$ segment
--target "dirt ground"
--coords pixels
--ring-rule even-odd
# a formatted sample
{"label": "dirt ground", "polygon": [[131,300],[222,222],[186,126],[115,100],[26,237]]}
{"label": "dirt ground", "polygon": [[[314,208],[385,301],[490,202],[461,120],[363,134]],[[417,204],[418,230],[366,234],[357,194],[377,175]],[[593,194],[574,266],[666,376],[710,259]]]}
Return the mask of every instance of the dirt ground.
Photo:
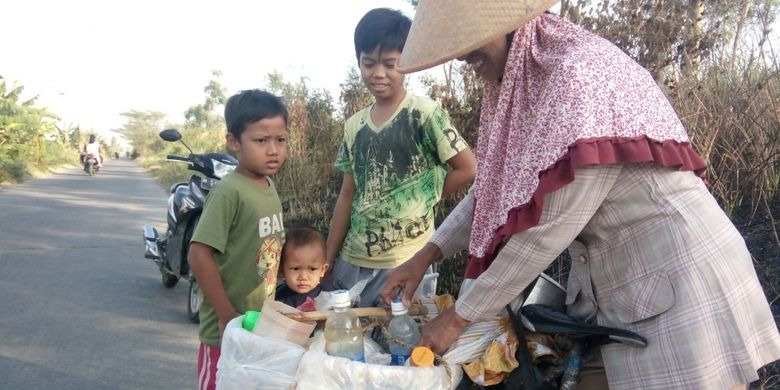
{"label": "dirt ground", "polygon": [[[775,220],[770,219],[770,214],[760,209],[754,213],[747,205],[736,211],[732,217],[737,229],[741,232],[754,259],[754,263],[758,276],[768,300],[776,323],[780,326],[780,246],[776,232],[780,230],[780,196],[778,196],[770,203],[771,213]],[[751,385],[750,389],[780,389],[780,361],[776,361],[762,369],[759,373],[761,379]]]}

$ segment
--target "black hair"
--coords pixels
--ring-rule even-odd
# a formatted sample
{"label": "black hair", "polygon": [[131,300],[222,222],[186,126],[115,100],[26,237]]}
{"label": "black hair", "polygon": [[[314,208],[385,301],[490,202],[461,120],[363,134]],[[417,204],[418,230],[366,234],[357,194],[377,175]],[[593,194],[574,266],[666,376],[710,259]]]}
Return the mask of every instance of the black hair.
{"label": "black hair", "polygon": [[317,230],[311,227],[305,226],[299,226],[286,229],[285,234],[285,242],[281,258],[282,265],[286,256],[286,252],[288,248],[299,248],[311,245],[321,247],[324,254],[326,249],[326,244],[324,236]]}
{"label": "black hair", "polygon": [[361,53],[369,53],[379,47],[381,51],[395,50],[402,51],[412,23],[411,19],[400,11],[387,8],[378,8],[369,11],[363,16],[356,26],[354,34],[354,40],[356,56],[359,62]]}
{"label": "black hair", "polygon": [[241,91],[228,99],[225,105],[225,118],[227,129],[236,139],[240,140],[241,135],[245,130],[247,126],[263,119],[281,116],[287,126],[288,119],[288,112],[284,103],[280,97],[265,91],[257,89]]}
{"label": "black hair", "polygon": [[88,143],[92,143],[96,141],[96,136],[93,134],[89,136],[89,140]]}

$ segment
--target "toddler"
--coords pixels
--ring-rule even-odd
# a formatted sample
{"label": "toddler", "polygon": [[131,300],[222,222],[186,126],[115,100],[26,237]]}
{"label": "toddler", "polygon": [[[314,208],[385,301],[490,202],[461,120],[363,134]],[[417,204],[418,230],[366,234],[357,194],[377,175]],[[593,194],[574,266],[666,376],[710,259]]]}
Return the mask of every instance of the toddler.
{"label": "toddler", "polygon": [[286,240],[282,252],[280,265],[285,283],[280,285],[276,291],[276,300],[303,311],[314,310],[313,299],[317,297],[321,290],[320,282],[329,267],[326,258],[325,240],[322,234],[309,227],[298,227],[289,229],[286,233]]}

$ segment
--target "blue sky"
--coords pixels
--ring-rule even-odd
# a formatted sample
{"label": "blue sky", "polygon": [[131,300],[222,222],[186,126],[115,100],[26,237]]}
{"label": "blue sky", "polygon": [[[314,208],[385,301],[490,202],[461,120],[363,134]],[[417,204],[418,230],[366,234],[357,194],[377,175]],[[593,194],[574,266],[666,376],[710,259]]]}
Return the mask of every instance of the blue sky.
{"label": "blue sky", "polygon": [[203,88],[211,77],[211,69],[223,71],[222,82],[230,94],[242,89],[263,87],[267,73],[278,70],[291,82],[303,76],[308,77],[312,87],[336,91],[355,61],[352,37],[355,25],[365,12],[376,7],[398,8],[412,18],[414,10],[406,0],[336,0],[332,1],[302,0],[222,0],[218,1],[140,0],[123,2],[78,0],[13,0],[3,2],[0,32],[4,38],[0,58],[0,75],[25,87],[25,97],[39,96],[39,103],[62,117],[63,121],[101,132],[122,126],[120,113],[131,109],[159,111],[168,114],[168,121],[183,122],[182,113],[190,106],[202,103],[204,97]]}

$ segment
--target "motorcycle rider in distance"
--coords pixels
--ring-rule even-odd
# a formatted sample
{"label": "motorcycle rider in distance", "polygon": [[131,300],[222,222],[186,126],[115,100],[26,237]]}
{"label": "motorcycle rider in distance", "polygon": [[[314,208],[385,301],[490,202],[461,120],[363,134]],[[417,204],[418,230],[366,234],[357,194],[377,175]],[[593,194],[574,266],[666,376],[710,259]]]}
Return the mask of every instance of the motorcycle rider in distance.
{"label": "motorcycle rider in distance", "polygon": [[95,156],[97,161],[97,165],[99,168],[102,167],[102,152],[100,143],[96,141],[96,137],[93,133],[89,138],[89,142],[84,145],[82,163],[84,163],[86,159],[91,154]]}

